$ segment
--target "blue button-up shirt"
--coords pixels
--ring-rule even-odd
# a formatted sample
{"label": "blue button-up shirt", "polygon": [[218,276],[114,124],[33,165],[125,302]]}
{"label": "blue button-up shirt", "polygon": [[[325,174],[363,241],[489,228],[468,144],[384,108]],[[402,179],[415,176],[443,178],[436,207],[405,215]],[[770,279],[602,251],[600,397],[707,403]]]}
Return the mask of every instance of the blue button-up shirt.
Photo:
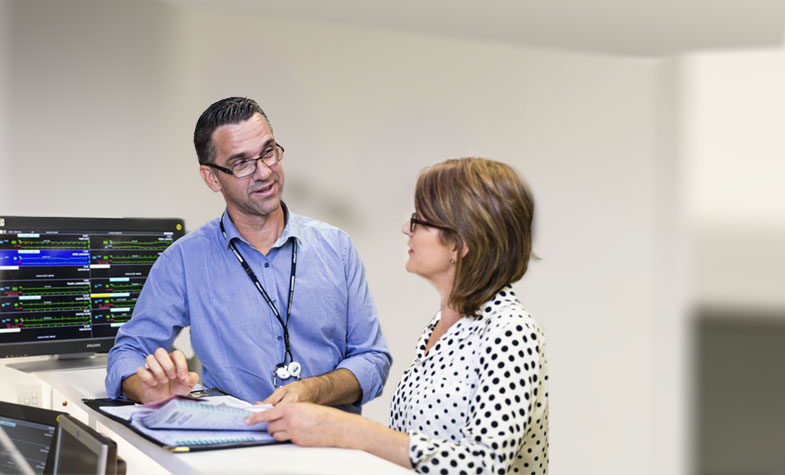
{"label": "blue button-up shirt", "polygon": [[156,261],[135,306],[133,316],[118,332],[114,346],[109,354],[105,386],[110,397],[120,396],[122,379],[134,374],[157,347],[169,348],[180,329],[190,325],[192,345],[202,364],[202,383],[250,402],[262,400],[274,391],[272,371],[284,358],[283,328],[232,252],[229,243],[232,239],[285,320],[291,268],[292,239],[297,239],[298,249],[295,290],[289,324],[290,344],[294,359],[302,364],[302,378],[321,375],[340,368],[348,369],[358,380],[363,393],[361,401],[344,409],[359,413],[359,406],[380,394],[392,360],[381,331],[361,260],[349,236],[341,230],[325,223],[291,213],[285,208],[288,218],[283,232],[266,256],[253,248],[239,233],[226,212],[222,218],[227,236],[223,238],[217,218],[176,241]]}

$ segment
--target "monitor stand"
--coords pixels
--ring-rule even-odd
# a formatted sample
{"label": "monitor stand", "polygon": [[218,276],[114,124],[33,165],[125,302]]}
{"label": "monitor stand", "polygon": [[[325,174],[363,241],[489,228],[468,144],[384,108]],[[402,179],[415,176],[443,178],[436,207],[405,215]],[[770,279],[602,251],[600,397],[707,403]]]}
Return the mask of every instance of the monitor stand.
{"label": "monitor stand", "polygon": [[44,359],[38,360],[7,364],[6,366],[23,372],[30,373],[48,371],[78,369],[84,369],[100,367],[106,367],[107,361],[107,354],[103,353],[99,354],[89,352],[85,353],[64,354],[51,356]]}

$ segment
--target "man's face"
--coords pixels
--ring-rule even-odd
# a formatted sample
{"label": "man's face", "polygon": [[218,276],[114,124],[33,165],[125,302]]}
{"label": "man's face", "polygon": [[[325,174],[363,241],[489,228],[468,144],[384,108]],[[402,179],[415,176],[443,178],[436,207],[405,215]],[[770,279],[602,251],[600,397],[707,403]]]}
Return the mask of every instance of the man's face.
{"label": "man's face", "polygon": [[[279,208],[284,182],[284,174],[280,161],[270,167],[259,160],[253,174],[240,178],[225,173],[202,165],[200,171],[205,181],[213,191],[221,191],[224,197],[231,216],[235,219],[240,219],[242,214],[249,218],[258,217],[266,217]],[[257,113],[245,121],[235,124],[230,124],[219,127],[212,133],[212,141],[216,151],[214,164],[230,169],[242,161],[258,158],[270,149],[275,147],[274,137],[267,123],[261,115]]]}

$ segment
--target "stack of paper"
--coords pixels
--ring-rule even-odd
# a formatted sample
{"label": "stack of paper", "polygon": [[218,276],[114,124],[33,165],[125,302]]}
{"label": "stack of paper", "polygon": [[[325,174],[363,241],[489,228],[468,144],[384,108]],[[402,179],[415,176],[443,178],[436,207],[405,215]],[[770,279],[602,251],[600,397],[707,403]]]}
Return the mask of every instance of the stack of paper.
{"label": "stack of paper", "polygon": [[229,396],[221,397],[214,397],[203,400],[182,396],[174,396],[158,402],[144,405],[110,406],[101,407],[102,411],[128,420],[132,426],[141,432],[170,447],[231,444],[256,441],[271,442],[275,440],[266,431],[266,422],[250,426],[245,425],[245,419],[255,412],[268,409],[272,405],[253,405]]}

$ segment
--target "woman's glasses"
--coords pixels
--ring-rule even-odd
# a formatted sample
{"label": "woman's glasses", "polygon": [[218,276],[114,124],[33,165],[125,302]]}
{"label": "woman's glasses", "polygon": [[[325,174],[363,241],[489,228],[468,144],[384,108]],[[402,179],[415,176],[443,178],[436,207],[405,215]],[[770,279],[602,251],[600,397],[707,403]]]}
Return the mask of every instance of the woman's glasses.
{"label": "woman's glasses", "polygon": [[434,224],[424,220],[419,219],[416,212],[411,214],[410,221],[410,233],[414,233],[417,224],[421,225],[449,231],[455,232],[453,229],[448,227]]}

